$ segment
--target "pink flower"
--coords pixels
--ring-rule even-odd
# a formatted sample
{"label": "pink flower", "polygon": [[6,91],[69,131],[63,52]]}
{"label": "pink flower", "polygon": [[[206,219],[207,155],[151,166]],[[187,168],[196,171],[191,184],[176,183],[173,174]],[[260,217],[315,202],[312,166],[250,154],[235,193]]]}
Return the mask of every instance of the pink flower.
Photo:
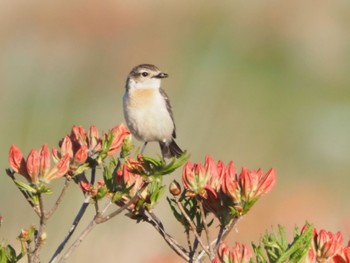
{"label": "pink flower", "polygon": [[26,167],[26,163],[20,150],[16,145],[12,145],[10,149],[9,156],[9,163],[11,167],[15,172],[20,174],[26,178],[29,182],[31,180],[30,176],[28,174]]}
{"label": "pink flower", "polygon": [[221,187],[224,168],[222,161],[219,161],[217,164],[211,156],[207,155],[205,159],[204,165],[198,163],[192,164],[188,161],[183,168],[182,179],[183,184],[186,189],[195,194],[206,198],[207,192],[205,191],[218,192]]}
{"label": "pink flower", "polygon": [[88,147],[90,150],[99,151],[101,148],[101,141],[102,141],[99,135],[99,133],[97,128],[95,125],[91,125],[87,134],[87,141]]}
{"label": "pink flower", "polygon": [[40,161],[38,152],[34,149],[32,149],[27,158],[26,163],[27,171],[31,179],[31,180],[34,184],[38,183],[38,178],[40,166]]}
{"label": "pink flower", "polygon": [[18,148],[13,145],[10,150],[9,156],[9,160],[11,168],[16,172],[24,176],[30,183],[37,184],[41,181],[49,182],[53,179],[61,177],[67,174],[69,168],[70,160],[68,152],[67,154],[61,158],[57,156],[58,160],[57,164],[53,167],[51,167],[50,153],[47,145],[45,143],[40,150],[32,149],[25,161],[22,154]]}
{"label": "pink flower", "polygon": [[209,176],[206,172],[204,168],[200,163],[196,163],[193,165],[188,161],[185,165],[183,169],[182,177],[182,181],[185,188],[196,195],[198,195],[204,197],[206,196],[206,191],[205,189],[209,180]]}
{"label": "pink flower", "polygon": [[335,234],[326,231],[322,229],[317,233],[316,229],[314,229],[313,236],[313,248],[315,252],[318,261],[325,260],[329,259],[333,257],[341,251],[343,246],[342,243],[343,243],[343,239],[341,234],[339,231]]}
{"label": "pink flower", "polygon": [[255,171],[251,171],[244,167],[243,167],[238,179],[242,189],[241,193],[246,201],[254,200],[258,198],[262,195],[267,193],[271,191],[274,186],[276,181],[276,177],[274,169],[270,169],[264,176],[261,169]]}
{"label": "pink flower", "polygon": [[110,132],[113,136],[112,143],[108,152],[107,155],[110,156],[114,155],[121,147],[125,138],[126,137],[130,135],[130,133],[126,126],[123,124],[121,124],[121,125],[113,127],[111,131]]}
{"label": "pink flower", "polygon": [[62,140],[61,145],[61,154],[62,156],[68,154],[71,159],[74,155],[73,150],[73,145],[70,137],[68,136],[64,136],[66,137]]}
{"label": "pink flower", "polygon": [[[116,182],[120,187],[120,189],[123,189],[122,192],[123,193],[120,199],[115,202],[121,207],[127,203],[141,190],[145,183],[144,179],[139,175],[130,171],[135,167],[137,161],[132,159],[132,160],[128,160],[128,162],[123,165],[122,169],[117,171],[117,175]],[[131,209],[135,209],[136,205],[140,199],[144,200],[148,199],[147,196],[147,186],[139,195],[139,198],[132,204],[127,208]],[[130,165],[130,161],[134,164]]]}
{"label": "pink flower", "polygon": [[86,144],[86,133],[83,127],[81,126],[74,125],[71,130],[71,133],[69,137],[70,137],[72,141],[75,145],[75,146],[78,145]]}
{"label": "pink flower", "polygon": [[225,169],[223,177],[222,188],[223,193],[228,196],[232,199],[233,203],[238,204],[241,202],[241,187],[238,181],[235,168],[233,162],[232,163],[231,161]]}
{"label": "pink flower", "polygon": [[219,247],[218,250],[218,254],[216,258],[211,262],[216,263],[218,262],[223,263],[248,263],[252,257],[252,253],[251,249],[247,246],[239,243],[236,243],[234,247],[230,250],[228,246],[227,246],[225,242],[222,242]]}
{"label": "pink flower", "polygon": [[49,148],[48,148],[47,144],[44,144],[40,150],[39,152],[40,158],[40,165],[39,170],[41,175],[46,174],[48,171],[51,165],[50,154]]}
{"label": "pink flower", "polygon": [[80,164],[84,164],[88,157],[88,149],[86,145],[82,145],[75,154],[74,157],[74,159],[75,163]]}

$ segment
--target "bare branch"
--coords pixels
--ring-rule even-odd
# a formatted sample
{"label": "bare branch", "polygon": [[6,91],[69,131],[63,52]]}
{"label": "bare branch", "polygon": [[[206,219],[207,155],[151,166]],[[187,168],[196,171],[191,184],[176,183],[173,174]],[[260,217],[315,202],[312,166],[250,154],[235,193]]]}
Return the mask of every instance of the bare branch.
{"label": "bare branch", "polygon": [[175,200],[178,207],[181,212],[185,218],[186,220],[189,224],[193,233],[200,244],[202,248],[208,255],[210,258],[210,253],[209,251],[203,242],[197,231],[197,229],[195,225],[186,212],[183,207],[181,203],[178,199],[179,198],[175,197]]}
{"label": "bare branch", "polygon": [[90,202],[91,198],[91,196],[87,196],[84,201],[69,230],[68,233],[64,239],[61,243],[56,250],[54,254],[50,260],[49,263],[53,263],[56,262],[57,258],[64,248],[66,244],[67,243],[74,232],[79,223],[87,208]]}
{"label": "bare branch", "polygon": [[150,223],[158,232],[163,238],[166,242],[173,250],[175,252],[181,257],[188,262],[189,262],[191,258],[190,259],[189,252],[188,252],[170,235],[166,232],[161,222],[152,211],[144,210],[142,216],[143,214],[143,217],[144,221]]}
{"label": "bare branch", "polygon": [[200,210],[201,215],[201,219],[202,219],[205,231],[207,242],[209,249],[210,256],[209,254],[209,256],[211,260],[213,260],[215,256],[213,252],[212,246],[210,244],[209,230],[206,221],[205,212],[203,206],[202,200],[201,199],[198,203]]}
{"label": "bare branch", "polygon": [[67,178],[66,179],[64,185],[59,196],[56,201],[54,205],[48,213],[46,213],[46,216],[48,220],[55,212],[62,201],[65,194],[68,188],[69,184],[71,180]]}

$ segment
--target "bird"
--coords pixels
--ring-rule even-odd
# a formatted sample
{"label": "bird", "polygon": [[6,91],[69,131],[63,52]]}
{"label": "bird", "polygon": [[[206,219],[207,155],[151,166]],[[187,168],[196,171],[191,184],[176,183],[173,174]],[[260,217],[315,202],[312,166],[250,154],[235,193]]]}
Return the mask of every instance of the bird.
{"label": "bird", "polygon": [[140,64],[131,70],[127,78],[125,86],[125,93],[123,97],[123,109],[126,122],[128,128],[134,137],[139,140],[144,142],[141,152],[142,154],[148,142],[159,142],[160,147],[163,159],[168,158],[179,157],[184,153],[175,141],[176,135],[176,129],[171,104],[168,96],[161,87],[161,81],[169,76],[168,74],[159,70],[159,68],[151,64]]}

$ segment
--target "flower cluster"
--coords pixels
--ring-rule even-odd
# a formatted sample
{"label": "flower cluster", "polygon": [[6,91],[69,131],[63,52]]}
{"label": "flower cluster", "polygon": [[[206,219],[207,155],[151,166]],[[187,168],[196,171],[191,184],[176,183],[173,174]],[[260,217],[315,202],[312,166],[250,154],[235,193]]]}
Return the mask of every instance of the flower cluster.
{"label": "flower cluster", "polygon": [[264,175],[261,169],[252,171],[244,167],[238,175],[232,161],[226,167],[222,161],[215,162],[211,156],[206,156],[204,164],[196,163],[192,165],[190,162],[187,162],[183,170],[182,181],[188,197],[194,197],[202,199],[204,206],[208,211],[212,212],[219,218],[226,214],[229,207],[231,208],[231,213],[245,214],[249,209],[257,200],[261,196],[271,191],[275,184],[276,180],[275,170],[271,169]]}
{"label": "flower cluster", "polygon": [[252,252],[250,248],[244,244],[236,243],[236,245],[230,249],[229,248],[225,242],[222,242],[218,248],[218,252],[216,258],[211,262],[214,263],[248,263],[252,257]]}
{"label": "flower cluster", "polygon": [[[62,177],[68,174],[73,176],[84,171],[79,167],[89,167],[89,159],[94,160],[98,163],[106,157],[115,154],[121,148],[123,141],[130,133],[124,124],[112,128],[101,138],[96,127],[93,124],[87,132],[80,126],[73,126],[70,135],[65,136],[59,143],[59,149],[53,148],[51,154],[48,147],[45,143],[40,150],[32,149],[25,160],[22,153],[18,147],[14,145],[11,146],[9,154],[9,163],[14,172],[18,173],[25,177],[27,181],[33,184],[37,184],[41,182],[47,183],[54,179]],[[51,166],[51,156],[55,164]]]}
{"label": "flower cluster", "polygon": [[112,156],[121,148],[123,141],[130,133],[124,124],[114,127],[106,133],[105,133],[103,137],[100,137],[98,130],[95,125],[91,125],[87,133],[82,126],[74,126],[72,127],[70,135],[67,135],[64,139],[60,141],[59,145],[61,151],[59,152],[55,149],[54,155],[58,157],[67,153],[68,153],[72,161],[73,167],[78,166],[85,162],[88,157],[97,161],[98,162],[103,159],[107,156]]}
{"label": "flower cluster", "polygon": [[[136,215],[140,207],[144,206],[145,202],[149,200],[149,196],[147,182],[144,177],[134,172],[136,168],[137,169],[141,169],[142,165],[139,161],[129,157],[125,163],[117,170],[115,183],[116,189],[113,200],[117,205],[121,207],[129,203],[128,208],[132,215]],[[132,203],[130,201],[133,199]]]}
{"label": "flower cluster", "polygon": [[322,229],[318,233],[315,228],[313,231],[313,236],[310,250],[309,251],[307,260],[310,262],[323,262],[346,263],[350,263],[350,245],[345,247],[343,245],[343,239],[342,234],[338,231],[335,235],[331,232]]}
{"label": "flower cluster", "polygon": [[33,184],[37,184],[41,181],[45,182],[49,182],[54,179],[59,178],[63,176],[68,172],[70,163],[70,159],[68,153],[54,159],[56,161],[55,165],[51,166],[51,155],[48,147],[45,143],[39,151],[35,149],[31,150],[26,159],[25,160],[20,150],[17,146],[13,145],[11,146],[9,156],[9,162],[11,167],[15,172],[20,174],[26,178],[28,182]]}

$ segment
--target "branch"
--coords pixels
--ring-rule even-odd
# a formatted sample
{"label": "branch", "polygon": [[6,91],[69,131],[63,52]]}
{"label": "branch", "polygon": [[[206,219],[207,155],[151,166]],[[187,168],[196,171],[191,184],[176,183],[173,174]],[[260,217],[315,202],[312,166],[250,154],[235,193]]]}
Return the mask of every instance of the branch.
{"label": "branch", "polygon": [[213,260],[215,256],[214,255],[212,247],[210,244],[209,230],[206,221],[205,212],[203,206],[202,200],[200,200],[198,204],[199,204],[200,211],[201,215],[201,219],[202,219],[205,231],[207,242],[209,249],[210,256],[209,254],[209,256],[211,260]]}
{"label": "branch", "polygon": [[82,232],[79,236],[69,248],[67,251],[61,258],[58,262],[61,263],[65,261],[70,255],[80,244],[83,240],[92,230],[97,224],[96,218],[97,220],[98,215],[96,215],[92,221],[89,224]]}
{"label": "branch", "polygon": [[90,202],[91,198],[91,196],[87,196],[84,201],[70,228],[67,235],[61,243],[56,250],[54,254],[50,260],[49,263],[53,263],[56,262],[57,258],[64,248],[66,244],[67,243],[74,232],[81,219],[85,212]]}
{"label": "branch", "polygon": [[39,230],[36,235],[35,240],[35,247],[32,253],[33,253],[33,257],[39,260],[39,253],[43,243],[44,239],[43,240],[43,235],[45,231],[47,219],[44,208],[44,205],[42,196],[39,192],[38,196],[40,211],[40,225]]}
{"label": "branch", "polygon": [[188,252],[170,235],[166,232],[161,222],[152,211],[144,210],[142,214],[143,218],[144,221],[150,223],[158,232],[163,238],[166,242],[173,250],[173,251],[181,257],[188,262],[190,261],[191,257],[190,257]]}
{"label": "branch", "polygon": [[[50,260],[49,263],[55,263],[59,255],[62,251],[74,232],[84,214],[85,214],[87,208],[89,204],[91,199],[91,195],[87,195],[85,199],[69,230],[68,233],[64,239],[58,247],[53,255]],[[91,170],[91,184],[95,179],[96,167],[92,167]],[[61,195],[65,193],[66,189],[65,191],[64,189],[68,183],[66,181],[66,183],[61,193]]]}
{"label": "branch", "polygon": [[[215,250],[217,250],[219,246],[221,241],[224,240],[237,223],[239,221],[240,217],[234,217],[227,225],[223,226],[220,226],[220,230],[217,238],[210,243],[210,246],[213,246],[215,243]],[[207,253],[204,250],[198,255],[196,263],[199,262],[201,262],[202,257]]]}
{"label": "branch", "polygon": [[205,245],[197,232],[197,229],[193,222],[188,215],[184,209],[182,205],[179,201],[177,197],[175,197],[175,200],[178,207],[181,212],[185,218],[186,220],[189,224],[193,233],[200,244],[202,248],[208,255],[210,258],[210,253],[206,246]]}
{"label": "branch", "polygon": [[66,177],[65,183],[62,189],[60,194],[51,210],[46,214],[47,219],[51,217],[57,209],[60,204],[61,203],[66,192],[68,188],[69,184],[71,180],[67,178]]}

